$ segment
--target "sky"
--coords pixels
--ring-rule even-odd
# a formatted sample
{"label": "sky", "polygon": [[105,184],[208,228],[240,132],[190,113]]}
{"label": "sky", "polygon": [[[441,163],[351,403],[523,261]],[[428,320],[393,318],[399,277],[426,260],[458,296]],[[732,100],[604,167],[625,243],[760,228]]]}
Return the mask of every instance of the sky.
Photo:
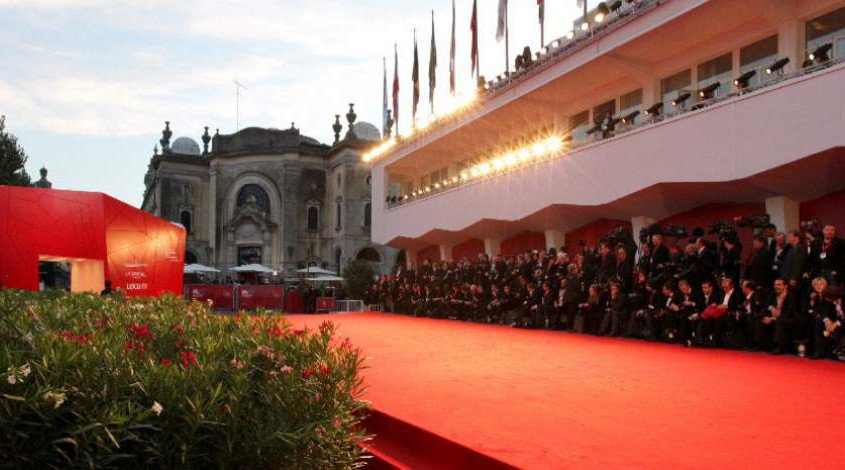
{"label": "sky", "polygon": [[[17,136],[30,158],[25,168],[35,180],[42,165],[48,168],[54,188],[105,192],[135,206],[140,205],[144,188],[143,177],[166,120],[171,122],[174,138],[187,135],[200,143],[204,125],[225,134],[237,131],[235,80],[248,87],[240,93],[239,126],[287,128],[293,123],[302,133],[331,144],[334,115],[339,113],[343,124],[349,103],[354,103],[358,118],[382,128],[383,58],[387,59],[388,88],[392,87],[394,43],[398,50],[401,131],[407,131],[411,106],[413,42],[416,27],[420,60],[421,118],[428,114],[428,67],[433,12],[438,58],[435,105],[448,99],[451,0],[177,0],[0,0],[0,115],[6,115],[6,130]],[[495,41],[498,0],[477,0],[481,74],[491,78],[504,70],[504,43]],[[536,52],[540,42],[536,0],[509,0],[510,61],[527,44]],[[456,63],[458,92],[471,89],[474,82],[470,75],[470,17],[473,0],[456,0]],[[565,35],[580,12],[575,0],[548,0],[546,8],[546,42]]]}

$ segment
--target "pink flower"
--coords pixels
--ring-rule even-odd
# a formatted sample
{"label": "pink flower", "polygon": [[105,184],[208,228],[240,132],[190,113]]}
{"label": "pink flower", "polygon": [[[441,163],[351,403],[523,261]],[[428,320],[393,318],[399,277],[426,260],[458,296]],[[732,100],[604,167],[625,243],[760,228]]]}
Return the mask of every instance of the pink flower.
{"label": "pink flower", "polygon": [[280,368],[280,372],[284,374],[288,374],[292,373],[293,369],[291,366],[285,365]]}
{"label": "pink flower", "polygon": [[233,358],[230,362],[231,365],[238,369],[242,369],[245,367],[245,363],[242,361],[240,361],[235,358]]}

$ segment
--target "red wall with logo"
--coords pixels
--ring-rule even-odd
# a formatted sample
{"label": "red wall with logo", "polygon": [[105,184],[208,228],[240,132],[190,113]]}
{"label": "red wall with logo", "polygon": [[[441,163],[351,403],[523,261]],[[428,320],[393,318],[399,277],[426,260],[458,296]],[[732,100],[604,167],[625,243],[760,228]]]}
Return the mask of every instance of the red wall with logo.
{"label": "red wall with logo", "polygon": [[39,288],[38,262],[40,256],[102,260],[104,264],[104,278],[112,281],[113,287],[122,289],[130,296],[155,296],[167,291],[181,296],[185,245],[185,229],[100,193],[20,187],[0,186],[0,282],[5,287],[35,290]]}

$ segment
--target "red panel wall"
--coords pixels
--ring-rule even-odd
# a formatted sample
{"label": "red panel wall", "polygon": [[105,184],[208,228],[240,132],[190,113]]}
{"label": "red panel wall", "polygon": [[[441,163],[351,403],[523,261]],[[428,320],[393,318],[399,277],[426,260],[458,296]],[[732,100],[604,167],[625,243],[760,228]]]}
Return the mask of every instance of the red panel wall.
{"label": "red panel wall", "polygon": [[182,228],[99,193],[18,187],[0,186],[0,281],[5,287],[38,290],[38,264],[39,256],[104,260],[105,279],[111,280],[114,287],[124,289],[128,295],[156,295],[166,291],[181,295],[186,231]]}
{"label": "red panel wall", "polygon": [[0,282],[4,287],[34,290],[39,290],[39,270],[38,261],[40,255],[93,259],[105,259],[105,237],[102,229],[103,223],[102,201],[103,195],[96,193],[61,191],[23,187],[0,186]]}
{"label": "red panel wall", "polygon": [[501,255],[508,256],[517,255],[528,251],[545,249],[546,245],[545,236],[543,233],[535,232],[524,232],[504,240],[501,243]]}
{"label": "red panel wall", "polygon": [[112,280],[113,286],[122,288],[129,296],[156,296],[164,292],[170,292],[181,295],[183,287],[183,273],[186,235],[184,228],[175,225],[110,197],[104,197],[104,215],[107,252],[106,279]]}
{"label": "red panel wall", "polygon": [[416,262],[418,267],[423,265],[424,261],[427,260],[432,264],[440,261],[440,251],[439,246],[433,245],[419,251],[418,250]]}
{"label": "red panel wall", "polygon": [[580,242],[584,241],[588,247],[594,248],[597,247],[600,241],[606,234],[619,225],[623,225],[627,230],[631,231],[631,223],[627,221],[608,219],[600,219],[595,221],[567,233],[565,238],[567,250],[571,256],[581,251]]}
{"label": "red panel wall", "polygon": [[827,195],[817,199],[805,202],[800,205],[800,217],[802,221],[807,220],[817,220],[822,224],[834,224],[837,228],[837,235],[841,237],[845,235],[845,190]]}
{"label": "red panel wall", "polygon": [[479,254],[485,253],[483,240],[473,238],[454,246],[452,254],[454,260],[458,261],[464,258],[474,261],[477,260]]}

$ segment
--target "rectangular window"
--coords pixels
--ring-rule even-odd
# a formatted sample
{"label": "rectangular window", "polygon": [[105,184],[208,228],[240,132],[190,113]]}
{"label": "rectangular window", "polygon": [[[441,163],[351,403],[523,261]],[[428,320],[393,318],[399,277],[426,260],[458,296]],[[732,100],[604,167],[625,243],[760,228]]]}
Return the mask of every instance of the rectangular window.
{"label": "rectangular window", "polygon": [[667,113],[675,110],[671,102],[683,92],[688,92],[691,84],[691,70],[685,70],[661,80],[661,89],[662,101],[664,105],[664,109]]}
{"label": "rectangular window", "polygon": [[635,111],[642,111],[642,103],[643,97],[642,88],[621,96],[620,101],[619,109],[620,107],[619,117],[622,118],[630,114]]}
{"label": "rectangular window", "polygon": [[752,87],[766,80],[767,76],[765,72],[766,68],[778,60],[778,36],[774,35],[762,40],[744,47],[740,51],[740,69],[739,76],[753,70],[756,72],[748,81],[747,85]]}
{"label": "rectangular window", "polygon": [[603,122],[608,114],[612,117],[616,111],[616,105],[615,100],[611,100],[596,106],[593,110],[593,120],[595,124]]}
{"label": "rectangular window", "polygon": [[586,130],[590,128],[589,121],[589,112],[585,110],[570,117],[569,120],[569,127],[570,131],[566,139],[568,142],[582,142],[587,139]]}
{"label": "rectangular window", "polygon": [[[716,83],[720,83],[720,87],[713,92],[712,97],[723,96],[730,93],[732,82],[732,54],[728,53],[701,64],[698,67],[698,91]],[[701,96],[695,97],[701,99]]]}
{"label": "rectangular window", "polygon": [[834,44],[834,49],[830,57],[834,58],[845,57],[845,51],[841,46],[845,46],[845,43],[840,43],[839,38],[845,36],[845,8],[841,8],[808,21],[806,25],[806,46],[808,54],[820,46],[826,44]]}
{"label": "rectangular window", "polygon": [[338,203],[336,206],[336,230],[340,230],[342,226],[341,221],[342,223],[342,205]]}

